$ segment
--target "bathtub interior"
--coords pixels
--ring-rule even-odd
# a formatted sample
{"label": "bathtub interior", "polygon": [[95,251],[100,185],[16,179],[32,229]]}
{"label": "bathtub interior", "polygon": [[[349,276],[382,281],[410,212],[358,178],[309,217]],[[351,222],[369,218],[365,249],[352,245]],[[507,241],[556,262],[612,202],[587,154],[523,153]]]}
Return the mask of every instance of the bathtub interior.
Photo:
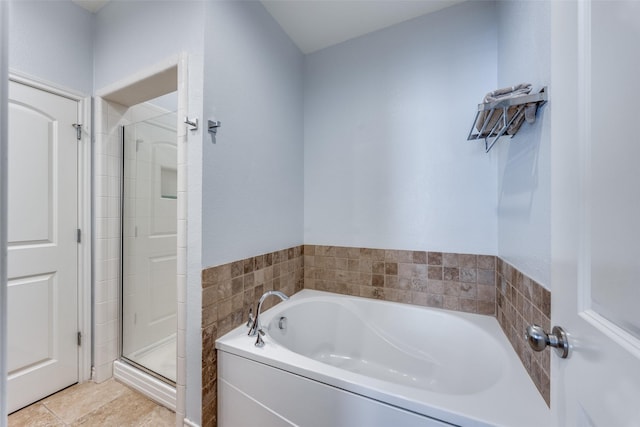
{"label": "bathtub interior", "polygon": [[472,394],[490,387],[500,379],[506,359],[503,347],[495,338],[468,320],[441,310],[366,300],[342,299],[333,297],[329,299],[317,298],[313,300],[292,301],[274,308],[269,313],[270,319],[267,329],[268,339],[291,351],[314,360],[355,373],[402,385],[447,394]]}

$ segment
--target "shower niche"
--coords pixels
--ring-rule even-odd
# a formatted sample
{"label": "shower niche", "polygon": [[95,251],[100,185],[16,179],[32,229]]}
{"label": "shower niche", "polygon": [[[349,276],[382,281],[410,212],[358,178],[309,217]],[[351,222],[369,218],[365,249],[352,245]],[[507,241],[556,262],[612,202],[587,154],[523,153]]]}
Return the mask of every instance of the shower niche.
{"label": "shower niche", "polygon": [[160,105],[169,104],[174,93],[131,108],[131,122],[122,127],[123,172],[122,183],[122,222],[121,357],[129,363],[160,379],[173,385],[176,381],[177,285],[177,115]]}

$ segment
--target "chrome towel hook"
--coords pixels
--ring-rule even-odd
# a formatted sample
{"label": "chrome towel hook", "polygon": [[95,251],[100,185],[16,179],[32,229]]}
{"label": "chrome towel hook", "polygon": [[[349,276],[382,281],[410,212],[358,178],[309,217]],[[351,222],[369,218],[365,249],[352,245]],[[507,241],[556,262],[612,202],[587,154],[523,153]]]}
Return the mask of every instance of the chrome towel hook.
{"label": "chrome towel hook", "polygon": [[221,122],[219,121],[212,120],[208,120],[208,132],[216,136],[218,128],[221,127]]}
{"label": "chrome towel hook", "polygon": [[190,130],[194,131],[198,129],[198,120],[196,117],[194,120],[190,120],[188,116],[185,116],[184,121],[184,123],[190,126],[191,126],[191,128]]}

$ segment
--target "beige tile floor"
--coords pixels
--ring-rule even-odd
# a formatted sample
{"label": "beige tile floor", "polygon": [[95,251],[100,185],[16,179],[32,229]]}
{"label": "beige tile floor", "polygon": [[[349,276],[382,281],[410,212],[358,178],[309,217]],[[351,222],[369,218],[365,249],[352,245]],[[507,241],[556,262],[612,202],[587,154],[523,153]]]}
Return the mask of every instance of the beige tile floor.
{"label": "beige tile floor", "polygon": [[49,427],[70,426],[147,427],[171,427],[176,425],[175,413],[155,403],[139,393],[112,379],[100,384],[91,382],[75,385],[46,398],[10,415],[8,426],[13,427],[23,426],[34,427],[45,426]]}

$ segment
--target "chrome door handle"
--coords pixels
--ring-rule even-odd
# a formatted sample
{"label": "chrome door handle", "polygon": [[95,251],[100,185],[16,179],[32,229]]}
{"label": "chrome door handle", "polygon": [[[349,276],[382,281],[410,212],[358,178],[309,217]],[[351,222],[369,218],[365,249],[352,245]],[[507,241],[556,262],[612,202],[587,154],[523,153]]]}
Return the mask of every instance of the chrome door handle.
{"label": "chrome door handle", "polygon": [[569,353],[569,345],[566,333],[560,326],[553,326],[551,334],[547,334],[541,326],[540,326],[534,324],[527,327],[525,334],[525,338],[533,350],[539,352],[544,350],[547,346],[554,347],[562,359],[563,358],[567,358]]}

